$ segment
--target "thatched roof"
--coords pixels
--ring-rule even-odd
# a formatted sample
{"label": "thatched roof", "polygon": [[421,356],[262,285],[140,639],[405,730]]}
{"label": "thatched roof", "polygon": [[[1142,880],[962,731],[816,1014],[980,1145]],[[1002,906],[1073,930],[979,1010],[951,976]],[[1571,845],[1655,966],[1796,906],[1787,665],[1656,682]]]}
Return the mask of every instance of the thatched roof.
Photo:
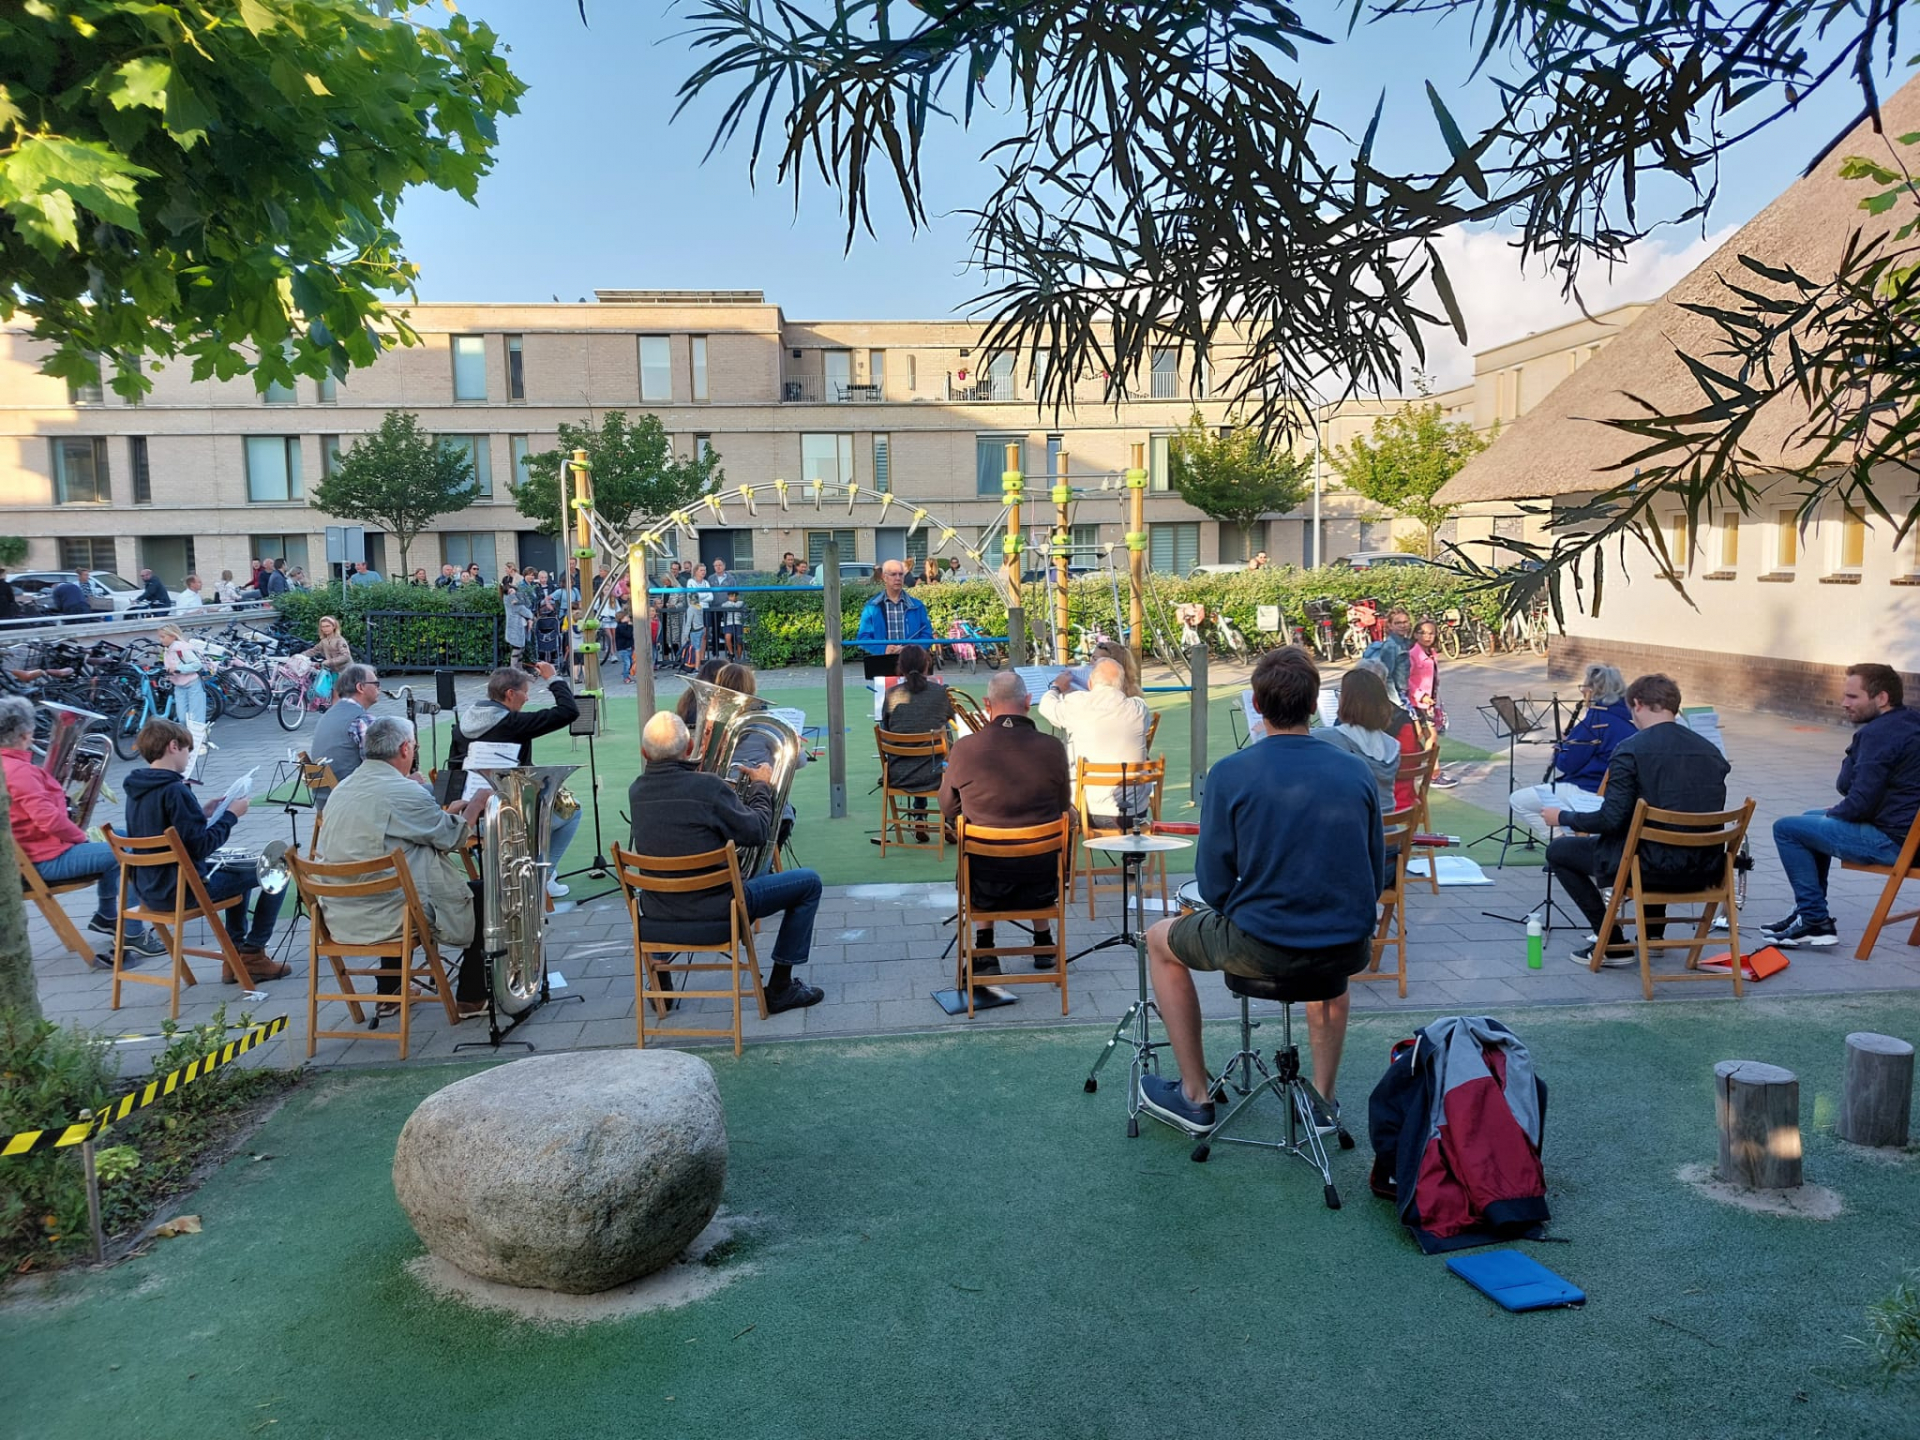
{"label": "thatched roof", "polygon": [[[1726,343],[1714,321],[1680,308],[1688,302],[1724,306],[1732,299],[1720,283],[1722,276],[1752,287],[1757,278],[1738,264],[1742,254],[1822,280],[1834,274],[1849,234],[1891,228],[1909,215],[1904,206],[1877,220],[1858,207],[1871,186],[1838,177],[1839,162],[1849,154],[1885,155],[1885,143],[1865,120],[1818,164],[1634,321],[1583,367],[1564,380],[1454,477],[1437,497],[1447,503],[1551,497],[1606,489],[1628,477],[1607,467],[1641,448],[1643,440],[1602,423],[1645,413],[1626,398],[1629,393],[1669,414],[1695,409],[1704,398],[1675,351],[1711,359]],[[1762,465],[1793,463],[1788,440],[1806,417],[1804,406],[1779,398],[1760,414],[1745,440]],[[1920,130],[1920,78],[1882,102],[1883,129],[1890,138]]]}

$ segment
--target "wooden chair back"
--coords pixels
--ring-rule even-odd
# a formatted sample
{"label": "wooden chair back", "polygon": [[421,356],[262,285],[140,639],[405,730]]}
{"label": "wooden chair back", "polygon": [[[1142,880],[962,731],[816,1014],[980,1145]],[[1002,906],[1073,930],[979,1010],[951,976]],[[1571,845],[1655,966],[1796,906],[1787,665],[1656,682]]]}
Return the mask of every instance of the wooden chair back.
{"label": "wooden chair back", "polygon": [[[890,732],[876,724],[874,737],[881,764],[881,804],[880,849],[883,860],[889,846],[912,849],[936,848],[944,860],[945,828],[936,812],[930,827],[925,801],[939,791],[937,772],[949,754],[946,732]],[[936,782],[927,788],[909,789],[894,784],[891,777],[893,760],[934,763]],[[914,811],[912,802],[917,797],[924,807]],[[907,838],[910,827],[915,838]]]}
{"label": "wooden chair back", "polygon": [[[294,879],[310,915],[307,1057],[312,1058],[318,1038],[396,1040],[402,1061],[410,1052],[412,1010],[415,1004],[441,1002],[450,1026],[458,1023],[451,986],[403,850],[399,849],[358,861],[330,862],[303,858],[297,849],[287,852]],[[335,937],[326,916],[326,905],[335,901],[387,896],[401,899],[402,926],[396,935],[374,942],[344,942]],[[318,1031],[318,1008],[321,1001],[344,1001],[355,1025],[368,1029]],[[399,1004],[397,1034],[379,1035],[379,1015],[368,1021],[362,1007],[367,1000]],[[339,989],[330,992],[319,989],[321,959],[329,961]],[[379,995],[376,984],[382,977],[398,980],[398,994]],[[355,990],[354,977],[375,981],[375,993]],[[432,993],[413,994],[414,982],[431,983]],[[414,964],[415,950],[424,952],[424,964]]]}
{"label": "wooden chair back", "polygon": [[[1755,802],[1750,797],[1740,809],[1717,812],[1677,811],[1651,807],[1643,796],[1636,803],[1609,903],[1599,929],[1589,968],[1600,969],[1606,944],[1631,903],[1634,907],[1635,944],[1641,971],[1644,997],[1651,1000],[1656,983],[1731,978],[1735,996],[1744,995],[1734,859],[1751,823]],[[1687,891],[1656,890],[1645,883],[1641,847],[1652,842],[1684,849],[1721,851],[1718,881]],[[1697,968],[1701,951],[1714,941],[1711,922],[1722,905],[1727,915],[1730,962],[1726,976]],[[1675,904],[1700,904],[1703,909],[1692,937],[1666,938],[1665,907]],[[1650,960],[1653,949],[1684,948],[1687,952],[1684,973],[1653,975]],[[1655,938],[1649,933],[1652,925],[1662,926],[1662,936]]]}
{"label": "wooden chair back", "polygon": [[[103,838],[118,858],[121,874],[110,1008],[118,1010],[124,982],[168,987],[170,994],[170,1018],[178,1019],[180,987],[198,983],[185,957],[220,959],[245,988],[252,988],[252,977],[224,925],[216,922],[217,913],[242,903],[239,897],[212,902],[176,828],[170,826],[161,836],[141,837],[117,835],[110,826],[103,826]],[[130,971],[124,967],[126,921],[143,920],[158,928],[172,960],[165,974]],[[174,901],[170,908],[154,909],[131,903],[136,893],[135,872],[144,868],[175,867]],[[209,950],[184,945],[184,925],[195,918],[207,920],[216,948]]]}
{"label": "wooden chair back", "polygon": [[[1407,914],[1405,904],[1408,880],[1407,869],[1416,827],[1417,808],[1409,807],[1383,816],[1383,840],[1388,853],[1386,887],[1381,894],[1379,916],[1372,943],[1372,956],[1369,968],[1352,978],[1359,982],[1396,981],[1399,998],[1405,998],[1407,989]],[[1379,967],[1388,948],[1397,950],[1397,969],[1385,972]]]}
{"label": "wooden chair back", "polygon": [[1159,712],[1151,712],[1146,737],[1146,749],[1151,752],[1161,717]]}
{"label": "wooden chair back", "polygon": [[1920,812],[1917,812],[1898,855],[1891,864],[1882,864],[1841,860],[1841,869],[1885,876],[1886,880],[1869,923],[1864,932],[1855,953],[1857,960],[1868,961],[1884,925],[1912,919],[1916,921],[1906,940],[1910,946],[1920,945],[1920,908],[1894,914],[1893,908],[1905,880],[1920,876]]}
{"label": "wooden chair back", "polygon": [[[1051,954],[1056,958],[1053,970],[993,977],[993,984],[1058,984],[1063,1015],[1068,1013],[1066,922],[1072,857],[1072,813],[1063,811],[1058,819],[1027,827],[992,827],[970,824],[963,815],[956,825],[960,855],[957,876],[958,926],[957,986],[967,997],[969,1017],[974,1014],[974,965],[981,959]],[[1053,855],[1057,868],[1055,900],[1049,905],[1032,909],[986,910],[973,904],[971,890],[972,863],[981,859],[1030,859]],[[1053,929],[1051,946],[1001,944],[999,934],[993,947],[976,946],[975,927],[1001,922],[1046,923]]]}
{"label": "wooden chair back", "polygon": [[[1397,804],[1401,785],[1411,785],[1413,791],[1410,811],[1416,833],[1430,833],[1433,829],[1429,804],[1430,787],[1438,768],[1439,745],[1437,737],[1421,750],[1401,756],[1396,777],[1395,798]],[[1434,894],[1440,893],[1437,878],[1437,855],[1429,854],[1424,878]]]}
{"label": "wooden chair back", "polygon": [[[676,1000],[721,998],[730,1002],[731,1024],[729,1029],[652,1026],[653,1035],[667,1037],[732,1038],[736,1058],[743,1052],[742,1001],[752,997],[763,1020],[768,1014],[736,846],[731,842],[721,849],[684,856],[647,856],[613,846],[614,871],[627,905],[634,936],[637,1048],[645,1049],[649,1036],[648,1013],[651,1008],[657,1022],[668,1014]],[[724,888],[730,890],[726,938],[700,943],[648,939],[642,895],[686,895]],[[674,990],[672,978],[719,971],[728,977],[728,988],[719,990]],[[696,956],[725,954],[725,961],[695,960]]]}
{"label": "wooden chair back", "polygon": [[90,877],[57,882],[47,881],[26,855],[17,840],[13,848],[26,897],[36,905],[61,942],[74,953],[84,966],[92,969],[96,951],[55,897],[83,889],[93,889],[97,881]]}
{"label": "wooden chair back", "polygon": [[[1092,761],[1076,756],[1073,794],[1081,839],[1122,833],[1116,826],[1095,824],[1087,796],[1089,787],[1117,790],[1122,784],[1137,797],[1145,791],[1148,813],[1152,820],[1159,820],[1165,777],[1165,758],[1149,756],[1146,761],[1121,764]],[[1101,863],[1096,852],[1087,850],[1082,842],[1072,881],[1075,892],[1083,875],[1087,883],[1089,920],[1096,918],[1097,893],[1101,890],[1120,890],[1123,865]],[[1158,874],[1163,914],[1167,908],[1169,893],[1165,852],[1149,855],[1142,883],[1149,874]]]}
{"label": "wooden chair back", "polygon": [[297,756],[301,783],[306,787],[314,807],[312,830],[308,842],[310,847],[316,844],[323,815],[323,805],[339,783],[330,762],[326,760],[314,762],[303,749]]}

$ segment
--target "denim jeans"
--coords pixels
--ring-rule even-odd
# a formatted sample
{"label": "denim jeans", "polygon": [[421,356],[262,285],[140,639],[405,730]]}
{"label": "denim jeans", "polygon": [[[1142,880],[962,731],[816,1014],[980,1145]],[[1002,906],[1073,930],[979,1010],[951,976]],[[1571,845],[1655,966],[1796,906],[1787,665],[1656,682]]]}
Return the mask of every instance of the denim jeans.
{"label": "denim jeans", "polygon": [[174,693],[178,697],[181,720],[200,725],[206,722],[207,711],[206,680],[202,680],[176,685]]}
{"label": "denim jeans", "polygon": [[808,868],[762,875],[745,883],[745,896],[750,918],[757,919],[784,911],[771,956],[771,963],[794,966],[805,963],[809,957],[814,925],[822,891],[822,883],[817,873]]}
{"label": "denim jeans", "polygon": [[[35,867],[42,878],[52,884],[98,876],[96,913],[110,921],[116,918],[120,870],[112,849],[105,842],[86,842],[73,845],[59,854],[37,863]],[[142,922],[132,922],[126,928],[127,939],[137,939],[146,934],[148,928]]]}
{"label": "denim jeans", "polygon": [[550,878],[557,878],[561,869],[561,863],[568,848],[584,817],[584,808],[565,821],[552,825],[549,838],[549,853],[547,857],[553,868],[549,873]]}
{"label": "denim jeans", "polygon": [[235,944],[264,949],[271,938],[284,892],[270,893],[262,890],[253,901],[251,929],[248,923],[247,893],[257,888],[257,881],[251,865],[220,869],[206,876],[204,882],[209,900],[215,903],[231,897],[240,897],[240,903],[226,911],[226,922],[229,933]]}
{"label": "denim jeans", "polygon": [[1826,894],[1831,858],[1867,863],[1890,864],[1898,857],[1902,844],[1870,824],[1838,820],[1817,809],[1795,816],[1782,817],[1774,823],[1773,834],[1779,859],[1794,893],[1796,913],[1809,923],[1831,920]]}

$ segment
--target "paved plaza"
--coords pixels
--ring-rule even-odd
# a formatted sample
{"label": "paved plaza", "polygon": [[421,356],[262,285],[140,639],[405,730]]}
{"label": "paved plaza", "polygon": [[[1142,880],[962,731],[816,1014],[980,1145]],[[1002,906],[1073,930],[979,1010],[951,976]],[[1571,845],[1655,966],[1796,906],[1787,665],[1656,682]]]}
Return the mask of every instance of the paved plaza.
{"label": "paved plaza", "polygon": [[[1137,992],[1134,951],[1118,946],[1088,955],[1070,967],[1070,1012],[1063,1020],[1054,989],[1021,986],[1018,1003],[975,1016],[947,1017],[930,994],[952,984],[952,884],[887,884],[887,863],[874,851],[871,883],[828,888],[821,907],[808,979],[826,990],[822,1004],[747,1024],[747,1041],[1077,1024],[1093,1028],[1111,1027]],[[1509,1017],[1518,1006],[1642,1002],[1638,969],[1590,972],[1567,959],[1586,934],[1583,924],[1553,930],[1543,970],[1526,969],[1524,926],[1482,914],[1525,915],[1546,897],[1542,868],[1488,869],[1491,885],[1431,891],[1416,883],[1409,899],[1409,986],[1402,1000],[1390,982],[1355,985],[1355,1011],[1487,1013]],[[1751,793],[1758,801],[1753,847],[1757,861],[1742,922],[1756,926],[1793,908],[1771,846],[1770,823],[1781,815],[1828,804],[1848,731],[1749,713],[1722,713],[1732,803]],[[585,898],[549,921],[549,962],[579,999],[541,1008],[515,1033],[544,1052],[635,1043],[633,954],[626,910],[617,892]],[[1749,992],[1767,997],[1920,989],[1920,951],[1905,945],[1906,926],[1889,927],[1869,964],[1851,958],[1880,881],[1836,872],[1833,890],[1843,943],[1834,949],[1795,952],[1791,968]],[[155,1036],[166,1013],[165,990],[129,985],[119,1012],[109,1009],[109,975],[83,969],[30,906],[29,920],[42,1002],[50,1018],[119,1035]],[[1455,738],[1491,751],[1498,743],[1474,708],[1495,693],[1545,698],[1555,692],[1542,659],[1503,657],[1453,662],[1442,677]],[[305,1060],[306,925],[289,934],[283,915],[280,954],[296,968],[244,1007],[258,1017],[290,1015],[288,1031],[258,1052],[260,1063],[296,1065]],[[244,766],[261,765],[262,790],[273,765],[304,740],[265,718],[218,725],[209,782],[222,783]],[[874,806],[863,797],[872,759],[850,705],[849,792],[856,797],[847,820],[805,819],[795,841],[804,864],[808,829],[829,823],[872,828]],[[415,1010],[413,1061],[448,1059],[456,1043],[485,1039],[475,1021],[450,1029],[436,1006]],[[1508,779],[1504,750],[1494,760],[1450,767],[1463,780],[1455,795],[1489,810],[1501,810]],[[220,985],[217,962],[198,962],[201,984],[182,993],[182,1021],[198,1020],[225,1001],[231,1018],[241,1007],[238,987]],[[1077,951],[1119,929],[1118,897],[1105,894],[1091,922],[1083,897],[1069,912],[1068,944]],[[320,1040],[314,1062],[329,1066],[393,1061],[396,1047],[386,1040]],[[278,807],[257,802],[234,838],[254,845],[290,835],[289,817]],[[1725,997],[1731,986],[1705,983],[1660,988],[1656,1005]],[[1540,780],[1550,747],[1520,745],[1516,768],[1521,784]],[[763,688],[822,683],[820,670],[765,674]],[[1234,1012],[1223,987],[1203,982],[1200,995],[1210,1017]],[[123,1069],[143,1069],[148,1040],[124,1044]],[[343,1005],[322,1007],[321,1028],[347,1028]],[[91,895],[63,897],[83,925]],[[569,863],[589,857],[591,832],[582,832]],[[630,776],[602,776],[606,793],[623,792]],[[97,819],[116,819],[118,808],[103,804]],[[719,1016],[718,1001],[693,1010]]]}

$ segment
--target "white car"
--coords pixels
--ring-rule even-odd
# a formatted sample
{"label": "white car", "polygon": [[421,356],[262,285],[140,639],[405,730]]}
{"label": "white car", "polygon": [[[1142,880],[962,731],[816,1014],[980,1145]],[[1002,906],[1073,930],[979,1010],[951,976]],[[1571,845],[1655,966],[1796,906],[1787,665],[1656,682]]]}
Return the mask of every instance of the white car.
{"label": "white car", "polygon": [[[114,572],[97,570],[90,573],[91,608],[97,612],[109,612],[121,619],[142,594],[141,588]],[[47,596],[59,584],[77,579],[76,572],[70,570],[36,571],[11,572],[7,577],[25,609],[30,604],[35,611],[48,610]]]}

